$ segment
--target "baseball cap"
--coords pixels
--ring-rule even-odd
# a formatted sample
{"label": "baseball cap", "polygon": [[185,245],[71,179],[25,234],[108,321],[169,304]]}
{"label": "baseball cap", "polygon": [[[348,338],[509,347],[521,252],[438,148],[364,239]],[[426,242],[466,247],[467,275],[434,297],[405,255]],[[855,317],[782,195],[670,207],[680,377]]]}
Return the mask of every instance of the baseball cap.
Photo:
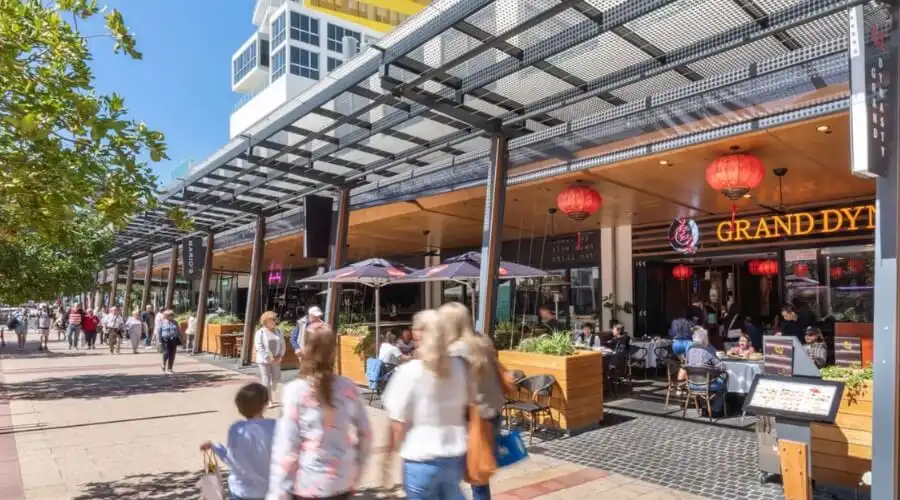
{"label": "baseball cap", "polygon": [[316,306],[312,306],[314,307],[309,308],[308,313],[309,316],[320,317],[324,316],[320,308]]}

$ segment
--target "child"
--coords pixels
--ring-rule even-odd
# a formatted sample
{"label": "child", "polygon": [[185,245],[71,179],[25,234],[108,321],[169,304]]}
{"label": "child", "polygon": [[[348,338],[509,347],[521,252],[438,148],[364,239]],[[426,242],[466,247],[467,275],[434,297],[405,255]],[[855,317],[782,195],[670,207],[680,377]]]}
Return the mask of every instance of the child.
{"label": "child", "polygon": [[270,462],[272,443],[276,420],[264,418],[263,413],[269,402],[269,390],[260,383],[251,383],[241,388],[235,397],[235,403],[239,412],[247,419],[233,423],[228,432],[227,445],[215,444],[209,441],[202,443],[200,449],[204,451],[212,449],[216,454],[230,469],[228,484],[232,500],[264,500],[268,491]]}

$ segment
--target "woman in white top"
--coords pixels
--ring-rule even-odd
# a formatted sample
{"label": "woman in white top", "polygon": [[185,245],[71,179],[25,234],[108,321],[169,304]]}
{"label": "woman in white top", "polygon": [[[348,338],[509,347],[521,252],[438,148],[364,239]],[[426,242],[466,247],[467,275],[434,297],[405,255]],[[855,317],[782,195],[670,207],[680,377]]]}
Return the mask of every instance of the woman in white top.
{"label": "woman in white top", "polygon": [[139,345],[143,334],[145,334],[147,330],[147,325],[140,320],[141,309],[135,309],[130,317],[126,321],[124,327],[132,346],[133,354],[137,354]]}
{"label": "woman in white top", "polygon": [[270,401],[269,408],[274,407],[274,394],[281,377],[280,363],[285,353],[285,343],[283,335],[276,326],[277,316],[273,311],[266,311],[260,318],[261,328],[255,333],[254,344],[256,352],[256,359],[261,375],[261,381],[270,391]]}
{"label": "woman in white top", "polygon": [[470,398],[464,360],[450,358],[445,336],[441,332],[437,313],[433,311],[422,311],[413,319],[421,333],[416,359],[400,366],[394,373],[388,385],[383,400],[392,426],[390,450],[398,449],[403,462],[403,486],[408,500],[460,500],[464,498],[459,487],[464,475],[467,446],[466,408]]}

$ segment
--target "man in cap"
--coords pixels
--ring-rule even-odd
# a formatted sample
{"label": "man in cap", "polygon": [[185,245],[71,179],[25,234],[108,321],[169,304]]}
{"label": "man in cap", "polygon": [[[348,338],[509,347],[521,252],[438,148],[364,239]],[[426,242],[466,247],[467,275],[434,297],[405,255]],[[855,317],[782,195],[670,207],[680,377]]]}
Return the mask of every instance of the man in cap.
{"label": "man in cap", "polygon": [[299,360],[302,358],[303,345],[306,332],[322,324],[322,318],[323,314],[320,308],[316,306],[311,306],[308,311],[307,314],[299,319],[292,332],[290,338],[290,342]]}

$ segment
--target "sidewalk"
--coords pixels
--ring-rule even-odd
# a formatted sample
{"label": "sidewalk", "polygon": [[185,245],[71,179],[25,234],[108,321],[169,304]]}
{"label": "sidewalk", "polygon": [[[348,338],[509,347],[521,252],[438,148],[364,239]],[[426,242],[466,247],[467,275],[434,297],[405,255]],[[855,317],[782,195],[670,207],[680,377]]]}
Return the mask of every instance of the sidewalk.
{"label": "sidewalk", "polygon": [[[8,345],[0,351],[0,500],[56,500],[137,499],[172,500],[197,498],[195,485],[202,462],[197,447],[204,439],[223,440],[228,427],[238,416],[232,402],[235,389],[254,378],[191,358],[179,352],[174,375],[161,374],[159,354],[154,352],[113,356],[99,347],[94,351],[67,351],[63,343],[51,342],[51,353],[38,353],[35,335],[23,354]],[[533,453],[527,461],[499,472],[492,483],[495,500],[558,499],[588,499],[695,500],[701,497],[669,490],[620,475]],[[360,498],[397,498],[395,494],[378,490],[388,422],[382,410],[369,409],[375,432],[375,455],[365,471]],[[395,481],[400,479],[399,463],[392,467]],[[278,408],[270,416],[278,417]]]}

